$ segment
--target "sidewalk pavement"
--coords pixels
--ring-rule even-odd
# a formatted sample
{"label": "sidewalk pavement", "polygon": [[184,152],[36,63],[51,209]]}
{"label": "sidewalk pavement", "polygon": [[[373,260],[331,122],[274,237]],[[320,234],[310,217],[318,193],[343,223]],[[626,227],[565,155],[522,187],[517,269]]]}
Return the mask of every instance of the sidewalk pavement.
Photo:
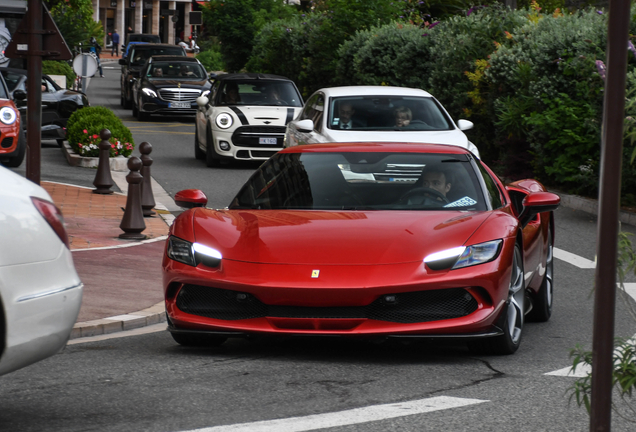
{"label": "sidewalk pavement", "polygon": [[42,185],[50,194],[54,202],[63,213],[76,269],[84,285],[83,299],[77,322],[71,334],[71,339],[127,330],[165,321],[165,311],[163,299],[161,263],[169,227],[174,218],[164,205],[157,203],[155,209],[157,216],[143,218],[147,228],[142,232],[148,239],[141,241],[122,240],[117,237],[124,232],[119,227],[123,216],[127,198],[125,194],[102,195],[93,193],[91,188],[43,181]]}

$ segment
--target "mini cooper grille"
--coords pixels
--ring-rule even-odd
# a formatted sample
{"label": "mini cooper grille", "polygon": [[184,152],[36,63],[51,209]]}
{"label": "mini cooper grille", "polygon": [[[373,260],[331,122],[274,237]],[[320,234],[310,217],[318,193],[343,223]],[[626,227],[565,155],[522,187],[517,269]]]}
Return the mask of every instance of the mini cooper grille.
{"label": "mini cooper grille", "polygon": [[[286,130],[286,126],[241,126],[235,130],[232,136],[232,142],[235,146],[242,147],[257,147],[282,148],[284,135]],[[276,138],[277,144],[259,144],[259,138]]]}
{"label": "mini cooper grille", "polygon": [[186,89],[172,88],[170,89],[160,89],[159,92],[161,99],[168,101],[195,101],[199,96],[201,92],[198,90],[190,89]]}
{"label": "mini cooper grille", "polygon": [[237,320],[264,317],[301,318],[367,318],[382,321],[401,323],[417,323],[462,317],[474,312],[478,306],[476,300],[463,288],[436,290],[394,294],[395,301],[387,302],[384,295],[367,306],[355,307],[311,307],[266,305],[252,295],[233,291],[194,285],[185,285],[180,291],[177,297],[177,307],[184,312],[195,315],[224,320]]}
{"label": "mini cooper grille", "polygon": [[6,137],[1,141],[0,146],[3,148],[10,148],[13,144],[13,138],[11,137]]}

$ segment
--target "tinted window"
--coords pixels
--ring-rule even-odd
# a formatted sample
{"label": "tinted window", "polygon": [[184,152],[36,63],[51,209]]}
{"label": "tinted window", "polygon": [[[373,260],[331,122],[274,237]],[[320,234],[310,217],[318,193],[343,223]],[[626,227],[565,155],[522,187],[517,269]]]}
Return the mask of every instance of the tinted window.
{"label": "tinted window", "polygon": [[153,56],[165,55],[178,56],[184,56],[186,55],[182,47],[170,47],[146,49],[141,49],[142,45],[138,48],[134,47],[131,52],[131,65],[140,66],[144,64],[146,60]]}
{"label": "tinted window", "polygon": [[6,84],[10,92],[17,88],[18,85],[22,79],[23,75],[18,74],[8,71],[2,71],[2,74],[4,78]]}
{"label": "tinted window", "polygon": [[298,107],[302,106],[302,99],[292,82],[287,81],[245,80],[227,80],[221,82],[218,94],[217,105],[249,105],[272,106],[283,106]]}
{"label": "tinted window", "polygon": [[[453,128],[452,124],[435,99],[431,97],[368,96],[358,97],[339,97],[330,99],[328,125],[329,129],[379,130],[377,131],[392,130],[426,131],[437,130],[448,130]],[[351,118],[350,127],[342,127],[341,117]]]}
{"label": "tinted window", "polygon": [[476,174],[468,158],[464,155],[425,154],[419,153],[323,153],[279,153],[271,158],[257,170],[235,198],[230,208],[281,209],[365,210],[486,210],[486,206]]}
{"label": "tinted window", "polygon": [[206,72],[200,64],[195,62],[185,62],[169,61],[171,62],[158,61],[150,64],[147,72],[147,76],[154,79],[177,79],[181,80],[186,79],[201,80],[206,79]]}

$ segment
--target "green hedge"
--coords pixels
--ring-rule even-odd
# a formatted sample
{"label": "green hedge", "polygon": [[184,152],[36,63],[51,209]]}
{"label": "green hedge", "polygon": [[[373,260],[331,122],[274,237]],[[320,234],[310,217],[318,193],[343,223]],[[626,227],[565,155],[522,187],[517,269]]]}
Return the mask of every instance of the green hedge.
{"label": "green hedge", "polygon": [[69,64],[63,61],[45,60],[42,63],[42,68],[43,74],[50,75],[62,75],[66,76],[66,87],[70,89],[73,87],[73,84],[76,78],[76,75],[73,70]]}
{"label": "green hedge", "polygon": [[126,157],[130,156],[134,148],[134,141],[131,132],[122,122],[110,109],[99,106],[87,107],[73,113],[69,119],[67,126],[67,137],[70,145],[75,152],[81,156],[94,157],[99,157],[99,150],[98,146],[101,141],[100,135],[101,129],[108,129],[111,133],[111,137],[109,141],[111,145],[110,157],[122,155]]}

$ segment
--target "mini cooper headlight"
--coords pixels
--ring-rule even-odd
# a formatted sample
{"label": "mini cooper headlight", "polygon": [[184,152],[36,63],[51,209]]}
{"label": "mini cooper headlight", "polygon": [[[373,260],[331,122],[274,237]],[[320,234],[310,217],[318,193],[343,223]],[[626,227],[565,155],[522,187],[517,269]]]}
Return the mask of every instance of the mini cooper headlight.
{"label": "mini cooper headlight", "polygon": [[16,112],[12,108],[5,106],[0,109],[0,121],[5,124],[8,125],[14,124],[17,118]]}
{"label": "mini cooper headlight", "polygon": [[170,259],[195,267],[200,263],[210,267],[217,267],[221,264],[222,257],[221,253],[215,249],[209,247],[198,243],[192,243],[174,236],[170,236],[168,246],[167,254]]}
{"label": "mini cooper headlight", "polygon": [[157,94],[154,90],[147,88],[143,88],[142,91],[144,94],[148,96],[153,98],[157,98]]}
{"label": "mini cooper headlight", "polygon": [[489,262],[495,259],[501,250],[502,240],[497,240],[470,246],[463,246],[442,251],[431,254],[424,258],[424,262],[431,270],[456,269],[472,266]]}
{"label": "mini cooper headlight", "polygon": [[231,127],[233,123],[233,119],[232,116],[226,113],[220,113],[216,118],[216,123],[218,127],[222,129],[226,129]]}

